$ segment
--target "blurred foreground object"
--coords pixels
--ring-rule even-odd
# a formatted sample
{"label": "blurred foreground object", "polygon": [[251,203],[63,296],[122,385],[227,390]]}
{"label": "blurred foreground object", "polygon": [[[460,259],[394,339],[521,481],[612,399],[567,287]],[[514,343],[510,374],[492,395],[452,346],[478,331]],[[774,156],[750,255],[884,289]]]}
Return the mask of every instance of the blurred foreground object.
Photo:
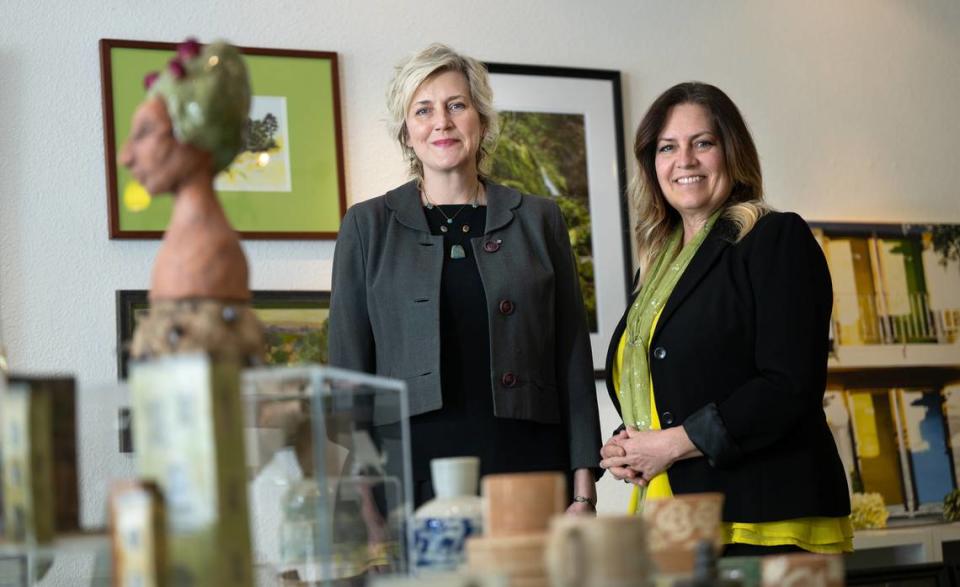
{"label": "blurred foreground object", "polygon": [[247,71],[238,49],[220,41],[203,47],[192,39],[180,45],[176,56],[163,72],[146,76],[147,97],[134,114],[130,134],[119,155],[119,160],[152,195],[170,193],[174,198],[173,213],[153,268],[150,291],[151,308],[148,316],[139,323],[131,345],[131,357],[138,358],[199,351],[249,364],[261,364],[264,352],[263,331],[251,309],[247,263],[236,232],[231,228],[213,188],[216,173],[227,167],[242,147],[251,98]]}
{"label": "blurred foreground object", "polygon": [[165,500],[168,572],[173,584],[252,586],[251,538],[248,514],[239,365],[235,363],[212,360],[204,354],[182,354],[132,364],[130,383],[134,421],[137,472],[142,479],[156,483]]}
{"label": "blurred foreground object", "polygon": [[467,538],[482,535],[482,500],[477,494],[480,465],[480,460],[476,457],[433,458],[430,463],[432,481],[435,498],[422,505],[415,513],[413,524],[414,542],[414,564],[416,572],[456,571],[465,561],[465,542]]}
{"label": "blurred foreground object", "polygon": [[0,385],[0,450],[2,454],[3,484],[4,531],[6,538],[14,542],[43,543],[51,541],[55,534],[79,530],[79,505],[77,472],[75,383],[72,377],[27,376],[13,374],[4,387]]}
{"label": "blurred foreground object", "polygon": [[244,431],[248,449],[246,473],[249,479],[255,567],[259,584],[273,584],[279,576],[290,584],[361,581],[364,574],[408,572],[407,522],[410,518],[412,498],[406,386],[400,381],[326,367],[272,367],[245,370],[243,376]]}
{"label": "blurred foreground object", "polygon": [[164,510],[162,495],[156,483],[148,482],[127,481],[114,484],[110,494],[110,518],[113,564],[113,585],[120,587],[131,585],[142,587],[162,587],[167,584],[166,565],[166,514]]}

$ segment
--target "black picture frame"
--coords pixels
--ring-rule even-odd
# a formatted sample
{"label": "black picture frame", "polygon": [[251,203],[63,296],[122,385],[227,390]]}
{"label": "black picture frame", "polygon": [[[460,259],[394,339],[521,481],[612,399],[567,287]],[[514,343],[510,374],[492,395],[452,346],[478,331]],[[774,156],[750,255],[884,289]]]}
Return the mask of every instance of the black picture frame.
{"label": "black picture frame", "polygon": [[[580,265],[581,281],[591,331],[595,376],[603,378],[607,346],[631,293],[634,269],[626,181],[625,146],[622,101],[621,73],[614,70],[511,64],[493,62],[487,64],[494,95],[494,106],[501,114],[502,128],[497,150],[492,155],[493,179],[532,193],[568,199],[568,209],[572,200],[585,200],[590,231],[589,255],[582,244],[572,243]],[[550,127],[564,133],[564,128],[574,129],[577,141],[569,141],[567,135],[553,143],[557,145],[580,142],[583,146],[582,161],[583,175],[568,166],[574,181],[563,181],[563,186],[582,185],[587,193],[563,193],[554,182],[544,179],[540,190],[511,182],[511,177],[497,177],[497,153],[509,157],[510,118],[531,114],[559,123],[559,117],[574,117],[573,121]],[[576,235],[576,227],[571,225],[571,215],[564,210],[568,225]],[[593,282],[584,282],[583,275],[589,273]]]}
{"label": "black picture frame", "polygon": [[[252,305],[267,330],[268,348],[275,348],[276,344],[275,340],[281,328],[275,312],[313,310],[329,313],[330,301],[330,292],[319,290],[258,290],[253,292]],[[129,345],[136,327],[138,317],[149,309],[148,291],[144,290],[116,290],[118,378],[122,380],[128,376]],[[268,364],[292,364],[300,361],[283,362],[276,359],[282,351],[268,352]],[[325,328],[325,316],[321,327],[300,326],[310,331]],[[286,333],[291,337],[296,338],[297,334]],[[311,362],[321,362],[312,357]],[[287,322],[286,329],[290,329],[291,325]]]}

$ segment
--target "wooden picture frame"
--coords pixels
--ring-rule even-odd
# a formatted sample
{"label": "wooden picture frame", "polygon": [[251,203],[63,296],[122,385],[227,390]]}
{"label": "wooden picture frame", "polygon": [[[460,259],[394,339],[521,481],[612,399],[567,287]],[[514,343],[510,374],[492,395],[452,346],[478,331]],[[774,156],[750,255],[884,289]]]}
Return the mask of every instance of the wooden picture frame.
{"label": "wooden picture frame", "polygon": [[[251,124],[264,124],[271,136],[266,148],[250,142],[228,169],[217,176],[215,187],[229,221],[244,239],[335,239],[346,208],[337,54],[329,52],[238,47],[247,65],[252,87]],[[171,197],[151,197],[117,161],[119,150],[128,136],[133,112],[145,96],[142,79],[148,72],[164,69],[177,48],[175,43],[101,39],[99,43],[102,84],[102,98],[110,239],[160,239],[169,221],[172,206]]]}

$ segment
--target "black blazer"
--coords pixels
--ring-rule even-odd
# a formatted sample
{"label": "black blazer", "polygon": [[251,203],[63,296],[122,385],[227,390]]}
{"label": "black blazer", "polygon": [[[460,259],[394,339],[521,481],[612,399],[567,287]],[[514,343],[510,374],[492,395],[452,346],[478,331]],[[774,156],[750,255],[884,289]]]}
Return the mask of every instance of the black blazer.
{"label": "black blazer", "polygon": [[[793,213],[769,213],[737,244],[733,224],[720,219],[697,252],[664,307],[651,342],[649,356],[656,403],[662,428],[682,425],[693,442],[707,457],[676,461],[667,473],[675,494],[718,490],[726,495],[723,519],[729,522],[764,522],[815,516],[843,516],[849,514],[849,497],[845,473],[822,408],[828,353],[828,331],[832,305],[832,286],[824,255],[805,222]],[[611,370],[630,304],[611,339],[606,366],[608,391],[619,411]]]}

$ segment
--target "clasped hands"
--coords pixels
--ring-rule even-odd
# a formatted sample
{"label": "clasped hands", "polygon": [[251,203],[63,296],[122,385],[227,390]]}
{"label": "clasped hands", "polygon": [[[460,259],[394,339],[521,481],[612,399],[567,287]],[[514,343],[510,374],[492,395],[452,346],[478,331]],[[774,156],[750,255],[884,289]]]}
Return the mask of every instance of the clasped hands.
{"label": "clasped hands", "polygon": [[610,438],[601,449],[601,459],[600,466],[608,471],[613,477],[636,485],[645,486],[656,476],[665,471],[676,461],[687,456],[692,456],[696,449],[681,425],[663,430],[652,430],[642,431],[629,427]]}

